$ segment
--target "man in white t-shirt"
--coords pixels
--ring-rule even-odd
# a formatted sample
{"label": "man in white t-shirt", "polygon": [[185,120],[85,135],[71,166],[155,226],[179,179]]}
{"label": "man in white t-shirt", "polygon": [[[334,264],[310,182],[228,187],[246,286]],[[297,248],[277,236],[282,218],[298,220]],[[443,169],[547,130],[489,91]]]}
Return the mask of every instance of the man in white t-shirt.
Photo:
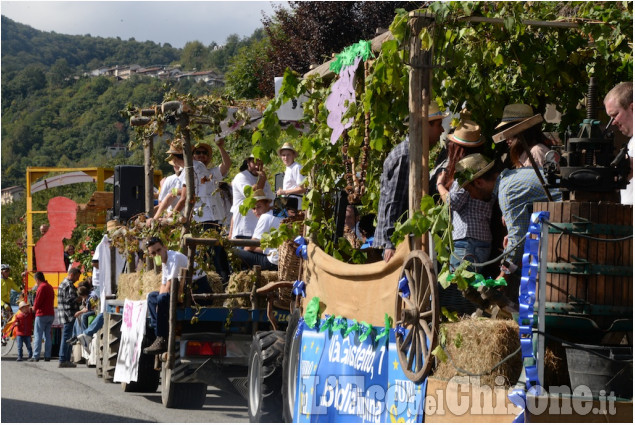
{"label": "man in white t-shirt", "polygon": [[[162,267],[162,277],[160,290],[152,292],[147,296],[148,309],[151,325],[155,331],[156,338],[152,345],[143,350],[145,354],[159,354],[167,350],[167,343],[169,320],[170,290],[173,278],[178,278],[182,269],[188,267],[188,261],[186,256],[178,251],[167,250],[160,238],[156,237],[151,237],[146,241],[146,245],[149,255],[154,258],[155,265]],[[211,291],[207,277],[203,272],[199,270],[195,264],[192,279],[192,293],[211,293]]]}
{"label": "man in white t-shirt", "polygon": [[181,174],[182,168],[175,164],[173,160],[168,161],[173,167],[175,173],[165,178],[159,190],[158,199],[159,204],[154,216],[155,220],[159,219],[164,211],[169,212],[174,208],[180,198],[181,188],[181,182],[178,176]]}
{"label": "man in white t-shirt", "polygon": [[633,82],[621,82],[608,92],[604,100],[604,104],[607,115],[611,118],[614,125],[618,127],[621,133],[630,138],[628,145],[628,152],[630,164],[629,182],[627,187],[621,191],[621,204],[633,204],[633,157],[635,154],[635,148],[633,138]]}
{"label": "man in white t-shirt", "polygon": [[[262,235],[278,228],[282,219],[273,215],[271,204],[272,198],[268,197],[263,190],[257,190],[254,194],[254,199],[256,199],[256,204],[253,210],[254,214],[258,219],[252,238],[255,240],[260,240]],[[261,266],[262,270],[277,270],[278,262],[278,254],[277,249],[268,248],[264,249],[257,247],[246,247],[243,249],[236,249],[235,254],[250,268],[256,265]]]}
{"label": "man in white t-shirt", "polygon": [[257,223],[257,218],[250,209],[244,217],[240,212],[239,209],[245,199],[244,188],[248,185],[252,187],[254,191],[262,189],[269,198],[273,199],[273,194],[261,161],[252,155],[243,161],[243,163],[240,168],[240,172],[235,176],[232,182],[233,203],[231,208],[232,216],[232,222],[230,234],[230,238],[241,239],[239,238],[247,239],[251,238]]}
{"label": "man in white t-shirt", "polygon": [[286,196],[297,201],[297,209],[301,209],[302,205],[302,196],[307,189],[302,185],[306,178],[300,173],[301,165],[295,161],[297,153],[290,143],[284,143],[282,147],[278,151],[279,156],[286,167],[284,175],[282,188],[277,189],[277,196]]}

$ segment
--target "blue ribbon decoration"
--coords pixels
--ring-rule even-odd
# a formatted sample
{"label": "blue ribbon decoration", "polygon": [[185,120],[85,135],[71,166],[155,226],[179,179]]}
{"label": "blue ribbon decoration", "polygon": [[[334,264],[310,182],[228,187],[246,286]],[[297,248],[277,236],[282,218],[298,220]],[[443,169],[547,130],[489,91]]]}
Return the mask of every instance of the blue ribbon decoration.
{"label": "blue ribbon decoration", "polygon": [[398,324],[395,328],[395,333],[400,335],[403,337],[405,336],[406,330],[405,328]]}
{"label": "blue ribbon decoration", "polygon": [[299,245],[295,252],[296,256],[297,256],[305,260],[309,259],[308,258],[307,251],[307,247],[305,239],[301,236],[297,236],[293,241]]}
{"label": "blue ribbon decoration", "polygon": [[536,360],[533,350],[533,343],[532,339],[534,318],[534,305],[536,298],[536,281],[539,263],[539,248],[543,221],[549,219],[549,212],[541,211],[532,214],[525,242],[524,253],[522,259],[522,275],[520,284],[519,305],[519,315],[518,320],[521,351],[526,378],[525,389],[516,388],[508,394],[508,399],[515,405],[522,409],[521,413],[514,419],[513,423],[520,423],[525,422],[526,393],[538,395],[539,379]]}
{"label": "blue ribbon decoration", "polygon": [[306,285],[304,281],[300,280],[296,280],[293,285],[293,289],[292,291],[295,296],[300,295],[304,298],[306,298],[305,287]]}
{"label": "blue ribbon decoration", "polygon": [[398,285],[398,291],[402,293],[402,297],[407,298],[409,298],[410,294],[410,292],[407,278],[404,276],[399,280]]}

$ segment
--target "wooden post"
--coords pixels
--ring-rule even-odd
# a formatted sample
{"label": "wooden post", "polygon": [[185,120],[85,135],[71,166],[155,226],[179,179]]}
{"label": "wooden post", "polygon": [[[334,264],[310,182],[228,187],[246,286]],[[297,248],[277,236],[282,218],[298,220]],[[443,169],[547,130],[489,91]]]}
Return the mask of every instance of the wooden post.
{"label": "wooden post", "polygon": [[[154,169],[152,163],[153,141],[155,136],[151,136],[144,141],[144,161],[145,183],[145,209],[147,217],[154,217],[154,195],[153,197]],[[154,270],[154,263],[152,258],[148,255],[146,258],[146,270]]]}
{"label": "wooden post", "polygon": [[[409,19],[410,36],[409,45],[410,52],[409,61],[411,66],[409,80],[409,153],[410,161],[409,186],[410,190],[409,203],[409,212],[410,218],[419,210],[423,191],[428,185],[429,176],[424,181],[424,177],[428,175],[427,169],[429,148],[428,143],[429,133],[428,110],[430,83],[430,71],[432,51],[422,51],[419,35],[422,29],[431,25],[434,20],[433,16],[418,11],[410,12]],[[419,239],[414,241],[413,249],[422,249],[422,241]],[[424,175],[422,168],[426,170]]]}
{"label": "wooden post", "polygon": [[167,347],[167,368],[172,369],[174,365],[174,347],[176,339],[175,330],[176,332],[176,316],[177,314],[176,309],[178,298],[179,279],[173,278],[171,284],[170,290],[169,311],[169,329]]}
{"label": "wooden post", "polygon": [[111,242],[110,249],[110,264],[111,272],[110,276],[111,294],[116,294],[117,290],[116,274],[117,270],[116,251],[115,247]]}
{"label": "wooden post", "polygon": [[188,121],[187,116],[182,116],[179,124],[183,129],[183,145],[184,165],[184,169],[186,181],[186,195],[187,193],[186,203],[184,209],[184,215],[186,219],[184,226],[184,233],[189,233],[190,225],[195,199],[195,185],[196,183],[194,177],[192,152],[189,132],[186,128]]}

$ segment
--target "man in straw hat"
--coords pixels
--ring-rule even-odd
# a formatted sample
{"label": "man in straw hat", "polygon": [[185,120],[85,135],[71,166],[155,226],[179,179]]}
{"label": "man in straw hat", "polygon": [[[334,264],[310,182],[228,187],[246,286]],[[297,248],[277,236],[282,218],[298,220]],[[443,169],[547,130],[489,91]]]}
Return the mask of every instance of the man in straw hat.
{"label": "man in straw hat", "polygon": [[302,185],[306,178],[300,173],[301,165],[295,161],[297,156],[297,152],[290,143],[284,143],[282,147],[278,151],[279,156],[286,167],[282,187],[278,189],[276,194],[279,196],[287,196],[297,201],[294,209],[301,209],[302,196],[307,189]]}
{"label": "man in straw hat", "polygon": [[[455,269],[465,259],[473,263],[485,263],[489,258],[491,249],[492,235],[490,224],[494,201],[493,196],[483,196],[479,193],[482,185],[488,181],[481,177],[494,168],[494,161],[489,161],[483,156],[479,154],[471,154],[460,160],[456,165],[455,177],[449,191],[444,184],[443,174],[440,176],[437,185],[439,193],[444,201],[450,204],[452,215],[452,237],[454,244],[454,251],[450,259],[450,265]],[[462,128],[461,125],[451,137],[470,137],[462,135]],[[472,174],[466,170],[479,168],[477,173]],[[475,270],[481,272],[480,267]],[[478,135],[480,139],[480,130]]]}
{"label": "man in straw hat", "polygon": [[[533,211],[533,203],[549,201],[540,182],[532,168],[505,169],[500,173],[498,167],[478,153],[465,157],[461,162],[461,174],[460,183],[464,185],[472,197],[477,199],[486,200],[493,196],[497,197],[499,204],[508,233],[506,247],[507,257],[511,266],[509,271],[513,273],[520,268],[523,248],[520,242],[528,230],[530,218]],[[562,196],[559,189],[551,189],[550,193],[554,201],[562,201]],[[503,272],[501,276],[507,277]]]}
{"label": "man in straw hat", "polygon": [[233,202],[231,210],[232,214],[232,220],[230,234],[230,238],[234,238],[238,239],[242,238],[247,239],[251,238],[257,223],[258,219],[250,209],[244,217],[240,212],[240,207],[246,198],[244,188],[249,185],[255,191],[262,188],[269,199],[274,199],[274,195],[264,170],[262,161],[251,155],[244,159],[239,172],[232,181],[232,195]]}
{"label": "man in straw hat", "polygon": [[209,206],[212,212],[213,220],[216,224],[221,223],[225,220],[225,211],[223,207],[223,203],[219,189],[219,184],[227,174],[232,164],[231,158],[225,149],[225,139],[221,138],[216,141],[221,157],[221,165],[210,167],[212,156],[212,148],[209,144],[202,142],[197,143],[193,150],[193,159],[202,162],[208,170],[208,174],[205,180],[205,192],[210,203]]}
{"label": "man in straw hat", "polygon": [[[265,194],[264,190],[260,189],[253,194],[256,201],[253,211],[258,220],[252,236],[252,240],[260,240],[263,234],[278,228],[283,217],[277,217],[273,215],[271,203],[273,199]],[[235,253],[247,266],[252,267],[257,264],[264,270],[277,270],[278,262],[278,254],[277,249],[268,248],[264,249],[257,247],[246,247],[243,249],[236,249]]]}
{"label": "man in straw hat", "polygon": [[632,179],[633,171],[633,156],[635,156],[635,145],[633,141],[633,82],[623,82],[616,85],[606,96],[604,100],[604,104],[607,114],[611,119],[613,124],[617,126],[622,134],[630,138],[628,145],[628,150],[630,165],[629,183],[627,187],[621,191],[621,204],[633,205],[633,192],[634,188]]}
{"label": "man in straw hat", "polygon": [[[404,213],[408,211],[409,175],[409,140],[407,136],[406,139],[394,147],[384,161],[382,174],[380,178],[380,196],[378,208],[377,221],[373,243],[375,247],[384,249],[384,258],[387,263],[395,252],[395,247],[390,238],[394,232],[396,222],[403,217]],[[436,101],[430,103],[428,119],[430,126],[428,143],[431,148],[437,144],[443,132],[442,120],[450,114],[439,111]]]}

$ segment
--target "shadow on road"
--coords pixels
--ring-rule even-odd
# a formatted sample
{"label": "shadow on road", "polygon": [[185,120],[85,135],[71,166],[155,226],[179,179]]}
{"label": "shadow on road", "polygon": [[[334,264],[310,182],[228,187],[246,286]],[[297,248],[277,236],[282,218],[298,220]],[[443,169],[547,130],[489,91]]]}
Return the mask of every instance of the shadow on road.
{"label": "shadow on road", "polygon": [[107,423],[144,422],[146,421],[133,419],[126,417],[81,410],[38,403],[2,398],[1,405],[2,414],[1,423],[25,423],[40,422],[42,418],[46,418],[46,422],[55,423],[67,423],[71,422],[78,423]]}

